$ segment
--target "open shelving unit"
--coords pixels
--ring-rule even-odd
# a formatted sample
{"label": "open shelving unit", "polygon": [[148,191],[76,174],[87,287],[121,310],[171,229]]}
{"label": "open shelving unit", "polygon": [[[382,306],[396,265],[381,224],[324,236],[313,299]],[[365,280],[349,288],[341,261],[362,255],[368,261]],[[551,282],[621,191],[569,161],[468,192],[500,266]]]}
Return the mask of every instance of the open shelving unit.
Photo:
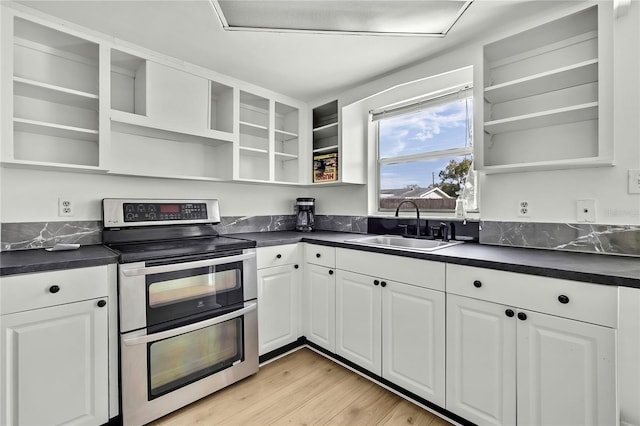
{"label": "open shelving unit", "polygon": [[550,22],[484,46],[483,57],[482,81],[476,84],[483,98],[481,120],[477,120],[476,137],[482,138],[482,152],[478,157],[478,168],[490,173],[594,166],[611,165],[611,141],[602,136],[602,118],[603,76],[603,70],[599,56],[607,38],[599,17],[603,5],[596,5],[576,11]]}
{"label": "open shelving unit", "polygon": [[239,171],[238,176],[240,180],[263,181],[270,181],[270,129],[270,103],[269,99],[240,90],[239,119]]}
{"label": "open shelving unit", "polygon": [[299,131],[300,127],[299,114],[299,109],[279,102],[275,102],[274,133],[274,180],[280,182],[295,183],[299,181],[299,171],[300,163],[299,158],[300,148]]}
{"label": "open shelving unit", "polygon": [[98,169],[100,165],[99,144],[99,95],[98,68],[99,46],[95,43],[53,28],[15,16],[12,23],[13,31],[13,112],[12,116],[13,134],[10,161],[22,164],[76,168]]}

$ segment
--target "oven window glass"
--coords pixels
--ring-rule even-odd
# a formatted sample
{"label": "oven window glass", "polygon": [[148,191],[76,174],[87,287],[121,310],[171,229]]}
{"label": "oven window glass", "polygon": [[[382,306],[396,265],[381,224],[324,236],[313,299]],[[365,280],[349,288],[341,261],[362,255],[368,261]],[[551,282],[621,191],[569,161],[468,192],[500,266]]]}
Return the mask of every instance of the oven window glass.
{"label": "oven window glass", "polygon": [[153,399],[200,379],[230,367],[235,363],[243,359],[243,318],[239,317],[225,322],[174,337],[148,344],[149,358],[149,400]]}
{"label": "oven window glass", "polygon": [[148,291],[149,305],[152,308],[213,295],[226,291],[240,289],[239,270],[235,269],[230,270],[214,271],[209,271],[205,274],[182,277],[156,282],[151,284]]}

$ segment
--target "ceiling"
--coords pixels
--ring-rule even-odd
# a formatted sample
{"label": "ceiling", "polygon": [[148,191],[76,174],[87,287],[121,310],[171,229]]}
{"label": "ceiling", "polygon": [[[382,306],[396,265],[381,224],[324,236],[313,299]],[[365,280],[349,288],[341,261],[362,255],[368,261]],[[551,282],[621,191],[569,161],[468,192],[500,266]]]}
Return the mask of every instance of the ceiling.
{"label": "ceiling", "polygon": [[263,32],[225,31],[209,0],[23,0],[19,3],[109,35],[304,101],[312,101],[352,86],[364,83],[384,74],[414,64],[459,44],[467,42],[503,23],[527,19],[544,8],[556,5],[557,1],[495,0],[475,0],[444,38],[424,37],[380,36]]}

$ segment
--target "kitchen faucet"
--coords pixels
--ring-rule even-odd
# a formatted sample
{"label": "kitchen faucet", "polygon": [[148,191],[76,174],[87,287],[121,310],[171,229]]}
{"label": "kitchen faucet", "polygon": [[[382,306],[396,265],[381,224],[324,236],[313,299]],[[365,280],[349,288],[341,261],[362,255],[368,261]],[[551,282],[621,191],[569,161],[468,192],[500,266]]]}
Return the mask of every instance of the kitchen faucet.
{"label": "kitchen faucet", "polygon": [[400,207],[405,203],[409,203],[411,204],[415,207],[416,211],[416,236],[419,237],[420,235],[420,220],[419,209],[416,203],[410,200],[404,200],[399,203],[395,212],[395,217],[398,217]]}

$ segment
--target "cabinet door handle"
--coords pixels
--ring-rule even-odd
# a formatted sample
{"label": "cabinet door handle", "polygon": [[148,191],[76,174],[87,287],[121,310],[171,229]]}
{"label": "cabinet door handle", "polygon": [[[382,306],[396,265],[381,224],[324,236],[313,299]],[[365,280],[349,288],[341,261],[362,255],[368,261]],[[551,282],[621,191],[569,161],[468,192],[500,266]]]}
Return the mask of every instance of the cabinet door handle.
{"label": "cabinet door handle", "polygon": [[282,255],[281,254],[277,254],[276,257],[277,259],[281,259],[282,257]]}
{"label": "cabinet door handle", "polygon": [[49,287],[49,292],[54,294],[59,292],[60,291],[60,287],[57,285],[53,285]]}
{"label": "cabinet door handle", "polygon": [[295,269],[298,269],[299,267],[298,263],[297,265],[296,263],[294,266]]}
{"label": "cabinet door handle", "polygon": [[329,275],[333,275],[334,273],[334,271],[333,270],[329,270]]}
{"label": "cabinet door handle", "polygon": [[476,279],[473,283],[474,287],[479,288],[483,285],[482,284],[481,281],[477,280]]}
{"label": "cabinet door handle", "polygon": [[316,253],[316,258],[320,258],[321,256],[321,254],[320,253]]}
{"label": "cabinet door handle", "polygon": [[523,312],[519,312],[517,315],[518,319],[522,320],[523,321],[527,319],[527,315]]}
{"label": "cabinet door handle", "polygon": [[381,287],[386,287],[387,283],[384,281],[383,281],[380,283]]}
{"label": "cabinet door handle", "polygon": [[568,296],[564,295],[560,295],[559,297],[558,295],[558,301],[563,304],[568,304],[570,300]]}
{"label": "cabinet door handle", "polygon": [[514,311],[511,309],[507,309],[505,312],[506,316],[511,318],[512,317],[515,315]]}
{"label": "cabinet door handle", "polygon": [[375,286],[379,285],[380,283],[380,281],[378,280],[374,280],[373,283]]}
{"label": "cabinet door handle", "polygon": [[107,302],[105,300],[101,300],[97,302],[97,306],[102,308],[102,307],[106,306]]}

